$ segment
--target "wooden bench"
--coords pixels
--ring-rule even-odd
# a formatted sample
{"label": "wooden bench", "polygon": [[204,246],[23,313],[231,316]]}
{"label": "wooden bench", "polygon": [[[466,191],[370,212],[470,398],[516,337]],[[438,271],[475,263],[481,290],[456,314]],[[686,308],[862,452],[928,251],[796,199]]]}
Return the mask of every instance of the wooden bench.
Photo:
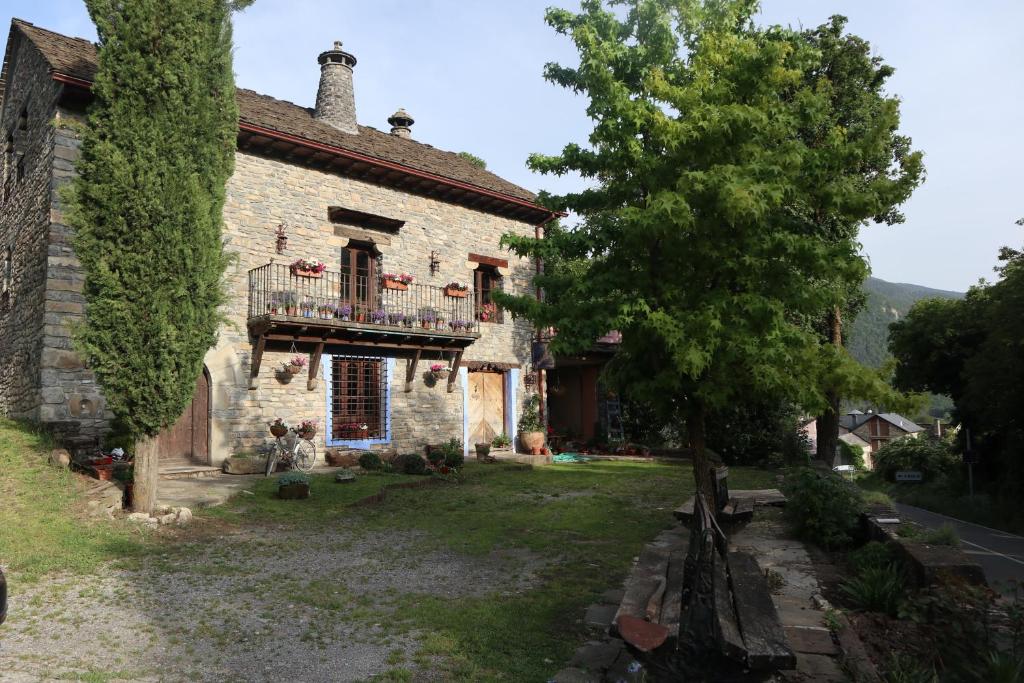
{"label": "wooden bench", "polygon": [[[734,524],[750,521],[753,516],[755,500],[749,497],[731,496],[728,484],[728,467],[724,466],[711,467],[711,475],[714,486],[713,492],[716,520],[721,524]],[[686,526],[690,526],[693,522],[694,498],[691,498],[673,512],[674,516]]]}
{"label": "wooden bench", "polygon": [[[755,558],[747,553],[726,550],[725,538],[716,532],[704,533],[715,524],[706,505],[695,518],[695,523],[688,532],[681,529],[663,532],[644,548],[625,585],[625,593],[612,624],[612,631],[637,651],[670,662],[694,655],[679,649],[688,638],[691,650],[695,640],[703,650],[715,649],[718,655],[742,668],[761,672],[796,667],[795,656],[786,639],[766,579]],[[694,635],[691,631],[705,627],[706,633]]]}

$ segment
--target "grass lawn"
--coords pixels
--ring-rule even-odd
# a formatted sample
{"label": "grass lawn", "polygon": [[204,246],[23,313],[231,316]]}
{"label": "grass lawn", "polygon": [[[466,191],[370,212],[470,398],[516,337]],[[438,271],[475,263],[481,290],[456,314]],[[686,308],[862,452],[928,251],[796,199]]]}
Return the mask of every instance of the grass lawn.
{"label": "grass lawn", "polygon": [[865,491],[882,493],[896,501],[962,520],[1017,534],[1024,534],[1024,512],[1016,503],[1008,504],[979,491],[973,498],[965,493],[961,485],[942,479],[921,483],[891,482],[876,474],[869,474],[858,478],[857,483]]}
{"label": "grass lawn", "polygon": [[33,581],[50,572],[59,571],[86,573],[113,559],[143,556],[150,546],[148,536],[142,530],[122,524],[86,520],[79,498],[74,475],[48,465],[47,458],[52,445],[48,437],[20,424],[0,418],[0,554],[0,565],[12,575],[12,581]]}
{"label": "grass lawn", "polygon": [[[182,618],[181,623],[160,623],[160,649],[173,651],[199,639],[230,638],[237,633],[215,619],[228,613],[240,629],[257,609],[274,619],[282,605],[295,606],[293,622],[311,634],[302,641],[303,653],[283,651],[274,656],[316,658],[339,644],[333,634],[343,622],[350,638],[375,640],[391,654],[380,660],[379,680],[410,681],[417,670],[443,680],[546,681],[588,637],[582,623],[584,611],[603,591],[620,586],[634,556],[661,530],[676,524],[670,512],[693,492],[692,474],[687,464],[605,462],[551,466],[532,469],[468,462],[460,482],[388,491],[386,501],[356,508],[350,504],[380,490],[383,485],[423,478],[377,474],[360,475],[354,484],[336,484],[330,475],[313,476],[311,499],[284,502],[273,497],[274,479],[256,481],[251,494],[241,494],[222,507],[199,511],[191,528],[150,531],[126,522],[85,518],[78,511],[74,478],[45,464],[46,440],[11,422],[0,424],[0,465],[4,472],[0,513],[0,563],[17,578],[41,580],[60,570],[99,575],[106,562],[131,558],[143,576],[167,576],[167,585],[181,587],[171,577],[185,575],[185,585],[200,585],[211,596],[201,619]],[[729,485],[735,489],[772,487],[776,473],[733,466]],[[401,567],[396,582],[374,583],[375,567]],[[280,574],[280,558],[294,557],[304,571]],[[210,594],[219,580],[251,592]],[[355,561],[356,574],[333,565],[348,558]],[[155,583],[146,578],[144,595],[154,599]],[[333,558],[318,566],[305,564],[313,556]],[[86,630],[91,612],[74,615]],[[438,566],[462,568],[438,574]]]}

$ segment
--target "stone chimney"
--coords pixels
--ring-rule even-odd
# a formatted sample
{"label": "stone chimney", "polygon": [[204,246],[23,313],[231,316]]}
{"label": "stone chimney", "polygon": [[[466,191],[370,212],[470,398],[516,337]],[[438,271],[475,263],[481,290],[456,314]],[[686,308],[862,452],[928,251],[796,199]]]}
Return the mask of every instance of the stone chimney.
{"label": "stone chimney", "polygon": [[356,65],[356,59],[353,55],[342,50],[342,42],[336,41],[333,48],[320,54],[317,60],[321,66],[321,74],[317,96],[314,117],[319,120],[347,133],[358,134],[354,96],[352,67]]}
{"label": "stone chimney", "polygon": [[391,134],[399,137],[408,138],[412,137],[410,127],[414,124],[414,119],[402,108],[400,108],[387,119],[388,123],[392,125]]}

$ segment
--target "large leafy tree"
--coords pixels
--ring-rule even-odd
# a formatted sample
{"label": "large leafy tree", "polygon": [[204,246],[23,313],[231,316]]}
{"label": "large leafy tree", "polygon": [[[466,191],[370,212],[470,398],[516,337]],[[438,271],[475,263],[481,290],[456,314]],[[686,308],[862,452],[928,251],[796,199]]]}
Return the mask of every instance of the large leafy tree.
{"label": "large leafy tree", "polygon": [[890,349],[897,360],[895,382],[900,388],[947,394],[954,399],[956,420],[971,430],[973,445],[981,454],[982,471],[1001,486],[1003,495],[1016,497],[1024,484],[1024,422],[1020,410],[1024,395],[1024,253],[1005,247],[1000,254],[1002,265],[998,270],[1001,277],[997,282],[972,288],[962,300],[927,300],[918,302],[904,319],[893,324],[890,329]]}
{"label": "large leafy tree", "polygon": [[[904,222],[899,208],[923,179],[922,154],[911,150],[911,139],[899,133],[899,100],[885,92],[885,85],[895,70],[871,52],[870,44],[858,36],[844,33],[847,18],[833,15],[827,23],[800,34],[820,55],[805,73],[805,83],[817,93],[825,109],[801,126],[800,134],[820,166],[812,171],[822,182],[794,203],[795,212],[806,222],[808,231],[823,238],[843,242],[856,239],[861,226],[868,221],[891,225]],[[844,291],[844,302],[818,315],[812,322],[826,343],[842,348],[844,320],[850,321],[864,304],[861,287],[868,272],[836,271],[835,284]],[[839,375],[830,378],[826,389],[827,406],[817,421],[818,457],[831,462],[838,442],[840,394],[855,389]],[[885,398],[875,393],[871,398]]]}
{"label": "large leafy tree", "polygon": [[504,304],[541,325],[556,327],[555,351],[580,352],[611,328],[623,331],[623,344],[608,372],[629,382],[633,393],[670,415],[684,415],[693,451],[698,489],[708,492],[703,429],[708,411],[759,396],[787,399],[821,409],[827,402],[822,388],[840,381],[863,388],[873,382],[845,353],[821,346],[818,335],[805,321],[845,303],[846,283],[862,278],[866,269],[851,231],[827,234],[807,217],[812,210],[861,219],[881,213],[881,202],[865,199],[863,185],[836,175],[860,155],[833,124],[832,92],[811,74],[821,66],[821,52],[801,34],[780,28],[759,29],[751,21],[757,3],[747,0],[634,0],[620,13],[596,0],[586,0],[580,13],[551,9],[546,20],[559,32],[571,36],[581,54],[579,67],[547,65],[546,78],[589,97],[588,114],[595,124],[587,147],[571,143],[555,156],[532,155],[529,166],[543,173],[578,172],[592,184],[581,192],[544,198],[552,207],[576,212],[580,225],[541,241],[508,235],[506,242],[517,253],[586,264],[585,272],[564,268],[538,278],[545,290],[557,292],[544,302],[504,296]]}
{"label": "large leafy tree", "polygon": [[240,4],[223,0],[86,0],[99,37],[98,68],[93,87],[94,98],[71,193],[75,249],[85,271],[86,315],[75,337],[119,425],[136,443],[136,508],[150,511],[156,497],[156,435],[178,418],[190,401],[205,352],[215,343],[226,258],[220,234],[225,185],[233,169],[238,116],[232,70],[230,12]]}

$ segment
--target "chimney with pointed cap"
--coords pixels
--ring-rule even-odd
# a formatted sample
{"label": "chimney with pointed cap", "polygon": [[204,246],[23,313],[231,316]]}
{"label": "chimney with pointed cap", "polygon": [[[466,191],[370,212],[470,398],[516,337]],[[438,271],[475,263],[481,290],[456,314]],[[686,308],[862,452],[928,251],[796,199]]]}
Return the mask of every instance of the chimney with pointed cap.
{"label": "chimney with pointed cap", "polygon": [[342,50],[342,42],[336,41],[333,48],[320,54],[317,60],[321,66],[321,73],[314,114],[315,118],[347,133],[358,134],[354,96],[352,67],[356,65],[356,58],[351,54]]}
{"label": "chimney with pointed cap", "polygon": [[402,108],[400,108],[387,119],[388,123],[392,125],[391,134],[399,137],[408,138],[412,137],[410,127],[414,124],[414,119]]}

